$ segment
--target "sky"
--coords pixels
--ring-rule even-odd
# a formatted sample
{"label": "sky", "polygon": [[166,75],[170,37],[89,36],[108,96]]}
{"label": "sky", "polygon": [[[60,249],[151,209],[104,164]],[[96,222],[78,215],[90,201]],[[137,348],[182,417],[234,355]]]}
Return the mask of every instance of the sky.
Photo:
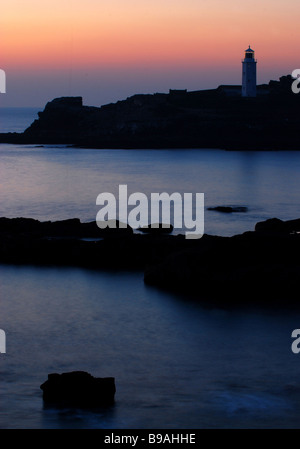
{"label": "sky", "polygon": [[257,81],[261,84],[288,74],[300,66],[299,55],[300,0],[91,0],[9,0],[1,4],[0,25],[0,68],[6,72],[6,94],[0,94],[0,107],[15,106],[43,107],[48,101],[61,96],[82,96],[84,104],[98,106],[124,99],[137,93],[168,92],[170,88],[193,90],[214,88],[221,84],[241,84],[242,65],[241,60],[248,45],[254,49],[257,62]]}

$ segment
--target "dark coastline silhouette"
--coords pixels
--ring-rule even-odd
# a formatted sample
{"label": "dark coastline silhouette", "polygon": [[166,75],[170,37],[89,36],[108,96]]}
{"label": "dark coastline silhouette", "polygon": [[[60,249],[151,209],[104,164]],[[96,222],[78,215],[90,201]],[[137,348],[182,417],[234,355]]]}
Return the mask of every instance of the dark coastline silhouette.
{"label": "dark coastline silhouette", "polygon": [[84,106],[81,97],[64,97],[55,99],[49,102],[36,120],[22,133],[0,133],[0,143],[31,144],[41,145],[46,144],[67,144],[84,147],[97,148],[217,148],[231,150],[299,150],[299,130],[300,124],[299,107],[300,95],[294,94],[291,88],[293,78],[289,74],[278,81],[271,81],[267,84],[257,86],[257,96],[253,98],[241,97],[241,86],[228,86],[222,85],[215,89],[190,92],[172,90],[167,94],[161,93],[142,95],[135,95],[117,103],[96,107]]}
{"label": "dark coastline silhouette", "polygon": [[[200,239],[193,240],[185,239],[184,235],[174,235],[163,232],[145,234],[135,233],[130,229],[115,228],[108,231],[99,229],[95,223],[82,223],[77,219],[54,222],[46,222],[25,218],[0,218],[0,262],[8,264],[25,264],[55,266],[75,266],[94,269],[135,270],[144,272],[144,280],[146,284],[176,292],[184,293],[187,299],[189,295],[200,300],[209,298],[224,305],[231,304],[257,303],[273,305],[277,302],[283,305],[289,304],[298,305],[298,281],[300,273],[299,255],[300,249],[300,219],[284,221],[275,218],[257,224],[255,230],[231,237],[224,237],[205,235]],[[83,238],[92,236],[94,240],[88,241]]]}

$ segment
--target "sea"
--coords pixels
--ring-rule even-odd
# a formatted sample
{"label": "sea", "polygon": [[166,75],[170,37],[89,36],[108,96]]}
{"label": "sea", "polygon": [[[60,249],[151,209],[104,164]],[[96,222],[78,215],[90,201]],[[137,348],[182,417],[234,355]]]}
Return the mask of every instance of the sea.
{"label": "sea", "polygon": [[[182,294],[170,293],[144,284],[142,272],[104,271],[70,267],[52,267],[0,265],[0,327],[6,334],[6,353],[0,353],[0,380],[1,386],[0,429],[183,429],[300,428],[300,355],[292,351],[292,331],[300,327],[300,310],[284,307],[284,297],[281,306],[244,305],[242,290],[239,305],[229,307],[213,304],[205,299],[193,302]],[[78,217],[84,222],[95,220],[98,209],[96,198],[100,193],[110,192],[118,196],[118,185],[127,185],[129,193],[140,192],[149,196],[153,192],[204,193],[204,232],[213,235],[229,236],[253,230],[257,222],[276,217],[284,220],[300,218],[300,152],[279,151],[269,152],[198,149],[163,150],[84,149],[61,145],[22,145],[0,144],[0,217],[27,217],[51,221]],[[52,372],[61,373],[74,370],[87,371],[97,377],[116,377],[116,401],[110,408],[89,410],[51,407],[43,403],[41,385]],[[24,131],[37,117],[38,108],[0,108],[0,132]],[[216,206],[244,206],[248,211],[227,214],[207,209]]]}

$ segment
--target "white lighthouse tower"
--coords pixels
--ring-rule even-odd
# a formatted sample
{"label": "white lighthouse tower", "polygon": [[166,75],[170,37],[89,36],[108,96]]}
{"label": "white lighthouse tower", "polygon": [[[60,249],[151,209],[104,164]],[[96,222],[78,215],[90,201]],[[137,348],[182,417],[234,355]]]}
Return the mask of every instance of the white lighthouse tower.
{"label": "white lighthouse tower", "polygon": [[256,97],[256,66],[257,62],[254,57],[254,51],[249,47],[245,52],[245,57],[242,63],[242,97]]}

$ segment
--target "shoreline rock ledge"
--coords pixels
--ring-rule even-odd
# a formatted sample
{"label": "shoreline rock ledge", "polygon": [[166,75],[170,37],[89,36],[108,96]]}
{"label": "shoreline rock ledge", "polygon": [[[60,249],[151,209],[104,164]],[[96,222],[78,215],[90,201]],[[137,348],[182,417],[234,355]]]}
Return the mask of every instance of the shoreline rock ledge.
{"label": "shoreline rock ledge", "polygon": [[69,406],[86,407],[92,407],[112,405],[114,401],[115,391],[116,393],[115,380],[113,377],[101,378],[96,378],[84,371],[72,371],[60,374],[56,373],[48,374],[48,380],[43,383],[40,387],[43,392],[43,399],[46,403]]}

